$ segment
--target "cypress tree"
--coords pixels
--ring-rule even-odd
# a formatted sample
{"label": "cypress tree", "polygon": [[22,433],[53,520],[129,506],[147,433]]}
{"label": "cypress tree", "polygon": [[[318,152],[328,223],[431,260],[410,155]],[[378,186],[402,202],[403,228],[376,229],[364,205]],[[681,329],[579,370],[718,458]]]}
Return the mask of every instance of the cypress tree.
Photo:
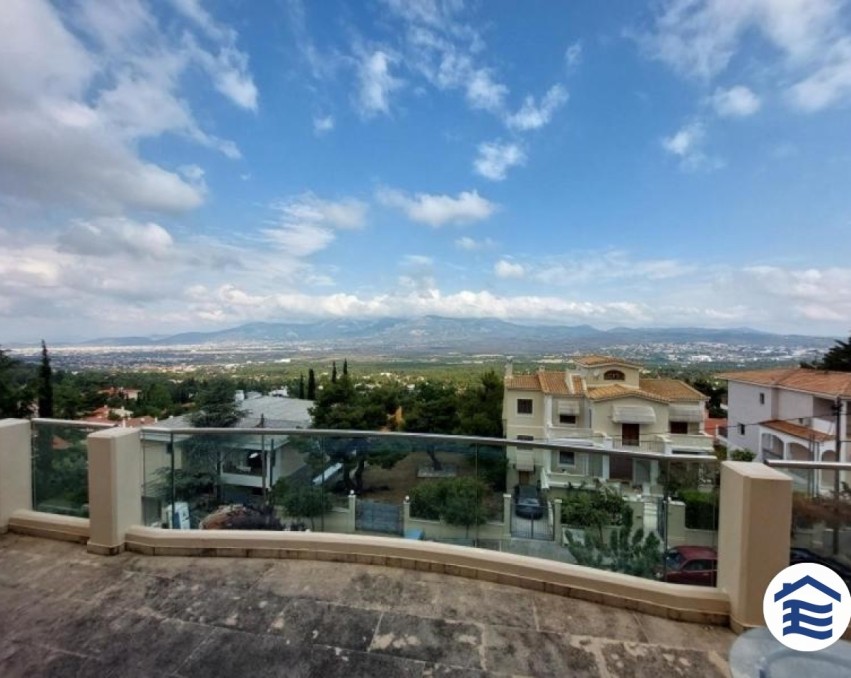
{"label": "cypress tree", "polygon": [[54,409],[52,373],[48,351],[45,341],[42,339],[42,354],[41,365],[39,371],[38,396],[38,405],[39,417],[50,418],[54,417]]}
{"label": "cypress tree", "polygon": [[307,400],[315,400],[316,396],[316,386],[315,375],[314,371],[311,367],[309,370],[307,388]]}
{"label": "cypress tree", "polygon": [[342,371],[343,376],[348,376],[348,370],[347,359],[344,359],[344,361]]}
{"label": "cypress tree", "polygon": [[305,382],[304,375],[302,372],[300,375],[298,391],[298,399],[305,399]]}
{"label": "cypress tree", "polygon": [[336,361],[332,361],[332,369],[331,382],[336,384],[337,380],[337,374]]}

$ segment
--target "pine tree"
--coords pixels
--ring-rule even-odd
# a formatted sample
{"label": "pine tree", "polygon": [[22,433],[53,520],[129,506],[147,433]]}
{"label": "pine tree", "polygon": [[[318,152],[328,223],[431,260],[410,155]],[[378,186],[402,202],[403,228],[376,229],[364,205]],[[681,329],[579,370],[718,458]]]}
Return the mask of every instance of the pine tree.
{"label": "pine tree", "polygon": [[315,400],[316,396],[316,383],[314,370],[311,367],[309,370],[307,388],[307,400]]}
{"label": "pine tree", "polygon": [[54,415],[54,407],[52,373],[48,351],[45,341],[42,339],[42,356],[41,365],[39,371],[38,396],[38,407],[39,417],[46,418],[52,418]]}
{"label": "pine tree", "polygon": [[336,384],[337,380],[337,374],[336,361],[332,361],[332,369],[331,382],[335,384]]}
{"label": "pine tree", "polygon": [[299,399],[305,399],[305,382],[304,375],[302,372],[299,379],[298,396]]}
{"label": "pine tree", "polygon": [[835,346],[828,350],[820,362],[816,366],[821,369],[847,372],[851,371],[851,336],[848,341],[836,340]]}

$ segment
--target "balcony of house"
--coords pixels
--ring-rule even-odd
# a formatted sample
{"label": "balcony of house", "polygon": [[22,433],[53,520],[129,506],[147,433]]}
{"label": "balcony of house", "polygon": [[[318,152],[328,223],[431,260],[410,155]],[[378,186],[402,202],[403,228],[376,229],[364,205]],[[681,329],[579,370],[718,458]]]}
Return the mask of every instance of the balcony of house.
{"label": "balcony of house", "polygon": [[[813,428],[786,421],[769,421],[759,425],[760,450],[764,461],[836,462],[835,439],[833,435],[819,431]],[[792,477],[796,491],[812,495],[824,495],[834,492],[835,472],[830,470],[813,471],[791,468],[786,471]]]}
{"label": "balcony of house", "polygon": [[[145,444],[142,438],[156,429],[111,428],[75,438],[62,422],[6,420],[0,423],[0,531],[85,543],[87,564],[97,555],[135,554],[133,562],[149,572],[158,565],[138,559],[162,555],[244,557],[245,566],[227,570],[246,573],[282,567],[276,590],[323,592],[334,580],[320,561],[430,571],[434,575],[479,580],[474,599],[500,599],[499,591],[483,591],[482,586],[512,585],[514,599],[576,597],[673,620],[732,626],[737,631],[761,623],[762,599],[751,595],[787,564],[791,514],[791,483],[786,475],[755,464],[724,462],[719,489],[701,479],[718,476],[718,461],[701,455],[669,455],[631,450],[591,450],[545,441],[523,443],[540,457],[548,453],[552,464],[540,469],[541,488],[520,495],[507,486],[508,452],[516,440],[360,431],[268,430],[267,435],[305,441],[283,454],[298,458],[277,488],[263,487],[250,504],[236,506],[224,500],[222,451],[247,432],[229,429],[172,430],[182,443],[166,449]],[[554,495],[550,481],[565,473],[597,474],[597,457],[609,463],[609,476],[617,476],[614,460],[624,462],[623,471],[666,488],[653,498],[628,496],[623,481],[604,494],[613,518],[609,531],[626,530],[626,542],[634,544],[636,524],[642,527],[640,567],[604,550],[610,547],[596,540],[585,510],[565,510],[580,494]],[[208,605],[191,585],[184,591],[195,603],[182,605],[179,593],[140,586],[126,593],[141,606],[184,611],[206,624],[221,619],[221,635],[250,621],[252,632],[279,636],[292,627],[285,619],[302,617],[301,604],[259,594],[256,602],[212,594]],[[711,543],[717,544],[718,569],[708,586],[674,584],[668,579],[667,548],[694,539],[690,503],[707,503]],[[354,651],[379,653],[396,647],[387,634],[402,633],[399,603],[414,603],[393,587],[385,627],[366,621]],[[111,590],[104,600],[120,600],[126,578],[119,575],[102,588],[88,572],[81,580],[81,592]],[[34,510],[55,497],[87,506],[87,518]],[[329,566],[340,576],[339,595],[361,595],[349,578],[363,576],[342,566]],[[444,633],[404,647],[456,647]],[[157,508],[174,517],[153,528],[144,511],[156,515]],[[221,569],[195,560],[199,582]],[[386,591],[392,576],[373,569],[370,575]],[[295,572],[281,562],[319,561]],[[603,487],[583,487],[581,496],[592,498],[605,491]],[[635,499],[642,515],[623,522]],[[220,578],[210,584],[210,592],[234,582]],[[25,543],[18,537],[5,537],[0,546]],[[515,673],[536,673],[526,665],[517,664]],[[482,667],[476,659],[455,665]],[[330,626],[345,627],[347,619],[339,618]],[[364,615],[356,610],[347,612],[355,621]],[[15,609],[26,607],[26,601],[15,599]],[[109,571],[107,559],[95,571]],[[710,507],[724,507],[719,517]],[[770,508],[761,499],[770,494]]]}

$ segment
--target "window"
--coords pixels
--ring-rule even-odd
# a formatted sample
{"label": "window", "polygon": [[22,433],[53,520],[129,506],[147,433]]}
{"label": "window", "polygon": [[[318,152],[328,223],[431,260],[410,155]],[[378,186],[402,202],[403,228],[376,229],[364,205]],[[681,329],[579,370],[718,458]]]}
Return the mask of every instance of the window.
{"label": "window", "polygon": [[685,571],[709,571],[716,569],[714,561],[706,560],[692,560],[685,564],[682,569]]}
{"label": "window", "polygon": [[559,452],[559,460],[558,462],[560,466],[575,466],[575,454],[573,451],[561,450]]}
{"label": "window", "polygon": [[517,399],[517,414],[533,414],[533,401],[530,399]]}
{"label": "window", "polygon": [[603,376],[604,380],[624,381],[625,377],[623,372],[619,370],[607,370]]}
{"label": "window", "polygon": [[[533,441],[535,436],[530,435],[517,435],[516,438],[519,441]],[[531,449],[527,446],[524,446],[518,445],[518,449]]]}
{"label": "window", "polygon": [[675,434],[688,434],[688,422],[678,421],[670,421],[670,433]]}
{"label": "window", "polygon": [[738,427],[739,431],[739,435],[745,435],[745,425],[743,424],[739,424]]}
{"label": "window", "polygon": [[763,393],[759,393],[759,403],[760,405],[764,405],[765,403],[765,394]]}
{"label": "window", "polygon": [[570,414],[559,414],[559,424],[566,424],[575,425],[577,419],[576,415]]}

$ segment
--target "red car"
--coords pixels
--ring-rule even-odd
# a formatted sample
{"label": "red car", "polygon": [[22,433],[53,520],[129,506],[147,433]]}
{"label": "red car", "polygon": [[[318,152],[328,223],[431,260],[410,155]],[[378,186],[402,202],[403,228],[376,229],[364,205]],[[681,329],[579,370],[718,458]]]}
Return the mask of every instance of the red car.
{"label": "red car", "polygon": [[708,586],[715,586],[717,579],[717,553],[714,548],[701,546],[684,546],[670,548],[665,554],[665,567],[661,575],[661,580],[672,583]]}

